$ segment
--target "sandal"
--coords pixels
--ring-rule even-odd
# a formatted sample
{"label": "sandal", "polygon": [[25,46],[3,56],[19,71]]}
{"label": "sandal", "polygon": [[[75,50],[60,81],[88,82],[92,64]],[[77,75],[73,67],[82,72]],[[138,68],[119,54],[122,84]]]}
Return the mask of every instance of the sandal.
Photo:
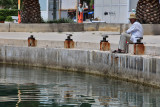
{"label": "sandal", "polygon": [[117,53],[118,51],[119,50],[116,50],[112,51],[112,53]]}
{"label": "sandal", "polygon": [[125,51],[120,49],[119,48],[117,53],[125,53]]}
{"label": "sandal", "polygon": [[125,51],[120,49],[112,51],[112,53],[125,53]]}

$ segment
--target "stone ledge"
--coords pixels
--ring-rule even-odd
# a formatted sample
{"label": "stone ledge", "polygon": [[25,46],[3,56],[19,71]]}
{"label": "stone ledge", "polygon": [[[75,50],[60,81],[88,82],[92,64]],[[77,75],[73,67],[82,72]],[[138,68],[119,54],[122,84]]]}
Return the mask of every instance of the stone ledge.
{"label": "stone ledge", "polygon": [[[60,24],[0,24],[0,32],[73,32],[90,31],[103,31],[114,32],[118,32],[120,34],[128,29],[130,25],[128,24],[119,24],[109,23],[111,24],[105,23],[86,23],[82,24],[72,23],[62,23]],[[144,35],[160,35],[160,24],[143,24],[144,31]]]}
{"label": "stone ledge", "polygon": [[[64,41],[56,41],[42,40],[38,40],[37,43],[37,47],[42,48],[40,47],[45,48],[64,48]],[[100,50],[100,43],[83,42],[75,42],[75,49],[93,50]],[[9,39],[8,39],[0,39],[0,44],[1,46],[5,45],[14,46],[18,46],[27,47],[28,45],[28,41],[26,40]],[[145,55],[160,56],[160,46],[154,45],[143,44],[145,45],[145,49],[144,54]],[[111,50],[109,51],[117,50],[118,46],[118,44],[112,43],[111,42],[110,48]],[[130,45],[130,50],[129,54],[133,54],[133,49],[134,49],[132,45]]]}

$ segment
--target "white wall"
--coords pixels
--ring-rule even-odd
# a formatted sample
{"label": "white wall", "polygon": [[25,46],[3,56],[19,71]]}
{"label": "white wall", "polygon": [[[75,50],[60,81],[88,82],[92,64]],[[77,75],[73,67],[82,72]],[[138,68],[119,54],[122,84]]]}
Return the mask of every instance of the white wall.
{"label": "white wall", "polygon": [[[95,9],[95,14],[94,16],[102,21],[106,21],[106,23],[128,23],[129,9],[129,0],[95,0],[95,5],[94,3]],[[105,12],[109,13],[107,14],[109,15],[104,15]]]}
{"label": "white wall", "polygon": [[44,21],[48,21],[48,11],[41,11],[41,17],[42,17]]}
{"label": "white wall", "polygon": [[[44,21],[53,20],[53,14],[52,16],[53,10],[53,0],[39,0],[40,5],[41,9],[41,17],[42,17]],[[59,18],[58,13],[58,6],[55,8],[57,8],[57,20]],[[58,3],[56,4],[58,5]]]}
{"label": "white wall", "polygon": [[76,9],[77,7],[77,0],[62,0],[62,9]]}
{"label": "white wall", "polygon": [[41,12],[41,17],[42,17],[44,21],[48,21],[48,0],[39,0]]}
{"label": "white wall", "polygon": [[[39,0],[39,1],[41,8],[41,15],[44,21],[53,20],[53,14],[52,16],[53,12],[53,7],[52,9],[53,5],[53,0]],[[64,11],[61,11],[61,18],[68,18],[68,14],[67,10],[70,9],[76,9],[77,1],[78,0],[64,0],[60,1],[62,2],[61,6],[62,5],[61,9]],[[59,7],[58,0],[57,1],[57,8],[56,6],[57,10],[56,18],[59,19],[59,8],[58,10]]]}

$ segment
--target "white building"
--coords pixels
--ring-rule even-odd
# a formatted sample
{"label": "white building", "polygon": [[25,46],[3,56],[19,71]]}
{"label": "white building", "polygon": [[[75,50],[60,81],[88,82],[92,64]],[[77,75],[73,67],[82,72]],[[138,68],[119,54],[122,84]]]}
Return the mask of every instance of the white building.
{"label": "white building", "polygon": [[[77,0],[39,0],[40,5],[41,9],[41,15],[43,19],[44,20],[46,21],[55,19],[59,19],[59,15],[61,15],[61,18],[68,18],[68,10],[76,10],[77,8]],[[59,12],[59,9],[61,9],[61,12]],[[57,4],[54,4],[55,3]]]}
{"label": "white building", "polygon": [[132,9],[136,9],[137,4],[138,0],[93,0],[95,1],[94,4],[94,18],[98,18],[101,21],[105,21],[107,23],[127,23],[129,22],[128,17],[129,19],[129,15]]}

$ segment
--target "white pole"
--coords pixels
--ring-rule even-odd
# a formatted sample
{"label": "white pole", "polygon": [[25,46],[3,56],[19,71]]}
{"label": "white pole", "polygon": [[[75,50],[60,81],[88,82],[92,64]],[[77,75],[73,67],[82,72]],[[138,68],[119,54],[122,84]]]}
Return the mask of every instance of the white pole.
{"label": "white pole", "polygon": [[77,5],[76,16],[76,20],[78,24],[78,17],[79,9],[78,11],[79,4],[79,0],[77,0]]}
{"label": "white pole", "polygon": [[59,0],[59,19],[61,19],[61,0]]}

